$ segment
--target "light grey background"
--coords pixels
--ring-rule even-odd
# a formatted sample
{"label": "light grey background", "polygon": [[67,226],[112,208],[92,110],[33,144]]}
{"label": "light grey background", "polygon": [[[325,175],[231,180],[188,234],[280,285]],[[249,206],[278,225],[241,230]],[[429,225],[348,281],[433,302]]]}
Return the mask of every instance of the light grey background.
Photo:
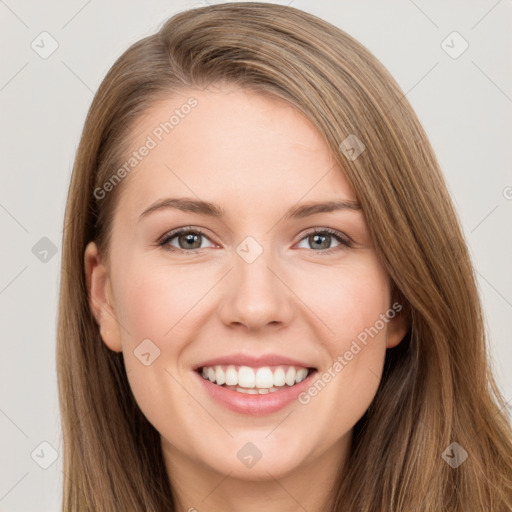
{"label": "light grey background", "polygon": [[[0,73],[1,153],[0,224],[2,228],[0,278],[1,346],[0,375],[0,512],[59,511],[61,495],[61,444],[56,381],[55,354],[56,320],[63,211],[72,164],[88,106],[99,84],[117,57],[133,42],[156,31],[164,20],[180,10],[206,4],[198,2],[153,0],[141,1],[56,0],[43,2],[0,0],[2,64]],[[512,325],[512,175],[511,171],[512,91],[511,1],[361,1],[293,0],[291,5],[312,13],[340,27],[364,44],[392,73],[417,112],[437,154],[470,245],[484,305],[491,355],[499,384],[507,400],[512,400],[512,347],[510,334]],[[51,50],[51,38],[39,35],[46,30],[59,45],[55,52],[44,60],[31,46],[32,42],[39,52]],[[453,31],[457,31],[470,47],[456,59],[452,57],[462,46]],[[56,246],[57,254],[44,253],[45,236]],[[57,458],[46,470],[39,466],[51,463],[54,448]]]}

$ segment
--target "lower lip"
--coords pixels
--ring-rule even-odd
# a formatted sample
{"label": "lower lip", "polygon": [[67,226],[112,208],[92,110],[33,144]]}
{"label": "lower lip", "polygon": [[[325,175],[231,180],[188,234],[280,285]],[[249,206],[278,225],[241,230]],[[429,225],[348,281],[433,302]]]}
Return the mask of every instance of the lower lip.
{"label": "lower lip", "polygon": [[255,416],[260,416],[273,413],[282,409],[289,405],[297,399],[298,395],[309,387],[312,379],[317,372],[313,371],[301,382],[291,387],[286,386],[279,390],[271,393],[261,394],[247,394],[225,388],[205,379],[196,371],[193,371],[201,382],[207,392],[213,400],[234,412]]}

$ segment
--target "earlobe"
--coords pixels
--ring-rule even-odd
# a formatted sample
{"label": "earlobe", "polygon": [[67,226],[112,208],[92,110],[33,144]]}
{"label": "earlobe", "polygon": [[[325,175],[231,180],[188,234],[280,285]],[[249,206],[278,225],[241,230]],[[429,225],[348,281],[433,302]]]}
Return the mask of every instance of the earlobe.
{"label": "earlobe", "polygon": [[401,341],[403,340],[407,333],[409,328],[408,322],[406,316],[402,313],[398,313],[394,318],[389,321],[387,329],[386,348],[393,348],[400,344]]}
{"label": "earlobe", "polygon": [[102,339],[107,346],[112,350],[116,352],[122,352],[122,346],[119,325],[117,319],[112,294],[110,279],[107,268],[101,260],[97,246],[94,242],[90,242],[87,246],[84,253],[84,264],[85,274],[88,292],[89,305],[99,327]]}

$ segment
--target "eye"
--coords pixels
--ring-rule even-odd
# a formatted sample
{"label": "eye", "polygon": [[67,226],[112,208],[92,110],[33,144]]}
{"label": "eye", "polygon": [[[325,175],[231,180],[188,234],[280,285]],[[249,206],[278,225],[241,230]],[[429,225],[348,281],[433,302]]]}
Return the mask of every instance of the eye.
{"label": "eye", "polygon": [[205,248],[202,243],[205,239],[210,240],[200,229],[189,227],[184,227],[165,234],[158,243],[158,245],[169,251],[180,251],[191,252]]}
{"label": "eye", "polygon": [[[211,242],[210,238],[200,229],[191,227],[183,227],[165,234],[156,244],[168,251],[194,252],[209,247],[203,245],[203,241],[208,240]],[[316,229],[306,234],[301,240],[309,244],[311,249],[322,254],[326,254],[349,247],[352,247],[351,240],[340,232],[327,228]],[[338,245],[331,247],[333,239]]]}
{"label": "eye", "polygon": [[[301,243],[304,239],[310,246],[305,248],[311,248],[317,252],[321,252],[323,254],[329,254],[332,252],[353,246],[351,242],[348,238],[338,231],[326,228],[321,229],[316,229],[306,234],[301,240]],[[338,245],[330,247],[334,238]]]}

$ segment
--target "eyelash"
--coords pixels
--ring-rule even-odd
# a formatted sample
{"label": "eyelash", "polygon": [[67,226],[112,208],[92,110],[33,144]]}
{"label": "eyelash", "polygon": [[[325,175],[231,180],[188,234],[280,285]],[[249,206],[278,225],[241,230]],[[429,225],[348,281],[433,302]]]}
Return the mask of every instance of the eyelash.
{"label": "eyelash", "polygon": [[[195,228],[191,227],[183,227],[165,234],[161,237],[157,243],[158,246],[170,252],[174,252],[197,253],[205,248],[202,248],[187,250],[168,245],[170,241],[180,235],[189,233],[198,234],[206,238],[211,241],[209,236],[200,229]],[[306,238],[318,234],[327,234],[335,238],[341,245],[328,249],[315,251],[314,249],[309,249],[322,255],[329,255],[338,250],[341,250],[353,247],[351,240],[338,231],[328,228],[316,228],[311,231],[304,234],[304,236],[298,241],[300,242]]]}

